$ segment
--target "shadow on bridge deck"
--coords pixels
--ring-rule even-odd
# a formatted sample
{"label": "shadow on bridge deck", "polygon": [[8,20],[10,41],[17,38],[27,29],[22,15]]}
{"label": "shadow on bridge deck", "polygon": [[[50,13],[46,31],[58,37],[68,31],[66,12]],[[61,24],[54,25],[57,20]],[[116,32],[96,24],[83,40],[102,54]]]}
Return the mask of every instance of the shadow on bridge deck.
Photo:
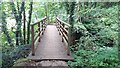
{"label": "shadow on bridge deck", "polygon": [[28,59],[37,60],[67,60],[65,61],[69,60],[73,60],[73,58],[72,57],[67,55],[67,45],[66,47],[65,43],[62,42],[62,37],[60,36],[58,31],[55,25],[47,25],[47,27],[45,31],[43,36],[42,37],[40,42],[37,47],[35,51],[35,56],[32,56],[30,52],[30,56],[29,54]]}

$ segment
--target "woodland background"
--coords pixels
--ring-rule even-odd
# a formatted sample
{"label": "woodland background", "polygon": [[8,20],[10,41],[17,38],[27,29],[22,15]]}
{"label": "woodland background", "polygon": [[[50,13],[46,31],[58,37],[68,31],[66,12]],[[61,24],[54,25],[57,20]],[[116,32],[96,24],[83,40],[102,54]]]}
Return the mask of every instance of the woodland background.
{"label": "woodland background", "polygon": [[[72,33],[72,37],[74,37],[75,41],[71,47],[70,48],[72,52],[72,54],[75,60],[73,62],[71,61],[68,62],[69,65],[74,68],[74,67],[79,66],[83,67],[92,66],[98,67],[101,66],[120,67],[119,63],[120,63],[119,59],[118,48],[119,48],[118,44],[119,36],[118,38],[119,26],[119,4],[116,2],[68,2],[54,2],[56,3],[48,2],[43,3],[41,2],[2,2],[4,3],[0,3],[0,17],[1,15],[0,24],[0,49],[2,52],[0,63],[2,66],[2,68],[5,68],[12,67],[15,62],[19,59],[27,57],[30,51],[31,38],[30,37],[30,24],[36,22],[45,16],[49,16],[49,22],[51,23],[55,22],[55,18],[58,17],[64,21],[68,23],[68,19],[73,23],[69,23],[73,28]],[[70,18],[69,15],[73,15]]]}

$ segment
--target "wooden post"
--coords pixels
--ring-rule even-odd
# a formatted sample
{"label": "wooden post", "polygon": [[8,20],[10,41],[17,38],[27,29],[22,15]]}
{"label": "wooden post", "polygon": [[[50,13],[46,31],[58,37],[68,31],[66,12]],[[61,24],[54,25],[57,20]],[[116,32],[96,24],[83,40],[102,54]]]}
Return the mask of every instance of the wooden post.
{"label": "wooden post", "polygon": [[59,33],[59,21],[57,19],[57,27]]}
{"label": "wooden post", "polygon": [[44,31],[43,32],[45,31],[45,21],[44,19],[43,26]]}
{"label": "wooden post", "polygon": [[56,28],[57,26],[57,17],[55,22]]}
{"label": "wooden post", "polygon": [[71,27],[69,27],[68,30],[68,49],[67,47],[68,51],[67,49],[67,54],[70,55],[70,51],[71,39]]}
{"label": "wooden post", "polygon": [[42,23],[42,34],[43,36],[44,29],[43,20]]}
{"label": "wooden post", "polygon": [[40,21],[38,24],[38,31],[39,33],[38,38],[39,36],[38,42],[40,42]]}
{"label": "wooden post", "polygon": [[45,30],[47,26],[47,18],[45,21]]}
{"label": "wooden post", "polygon": [[43,21],[43,33],[44,31],[44,19]]}
{"label": "wooden post", "polygon": [[[57,28],[58,29],[58,21],[56,22]],[[60,30],[58,30],[58,31],[59,31]]]}
{"label": "wooden post", "polygon": [[32,39],[32,56],[36,55],[35,54],[35,52],[34,48],[35,50],[34,45],[34,25],[32,25],[31,27],[31,31],[32,37],[31,35]]}
{"label": "wooden post", "polygon": [[45,18],[44,27],[44,32],[46,28],[46,20]]}
{"label": "wooden post", "polygon": [[46,21],[44,19],[44,30],[45,32],[46,25]]}
{"label": "wooden post", "polygon": [[62,42],[64,42],[64,34],[63,36],[64,33],[64,29],[63,31],[64,27],[64,24],[62,24],[63,28],[62,29]]}
{"label": "wooden post", "polygon": [[58,30],[58,20],[56,18],[56,26]]}
{"label": "wooden post", "polygon": [[61,22],[59,22],[59,35],[62,35],[60,34],[61,30],[60,31],[61,28]]}

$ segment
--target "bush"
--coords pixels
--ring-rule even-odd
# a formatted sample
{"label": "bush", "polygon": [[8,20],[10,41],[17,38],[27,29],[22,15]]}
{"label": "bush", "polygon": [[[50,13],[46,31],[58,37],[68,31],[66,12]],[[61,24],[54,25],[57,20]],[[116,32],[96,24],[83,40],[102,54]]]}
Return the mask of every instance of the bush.
{"label": "bush", "polygon": [[3,47],[2,50],[3,50],[2,53],[2,68],[9,68],[7,67],[11,68],[14,64],[14,62],[20,58],[23,58],[24,56],[24,58],[28,56],[30,49],[30,45],[21,45],[17,47]]}
{"label": "bush", "polygon": [[68,63],[71,67],[75,68],[77,66],[81,66],[83,68],[87,66],[88,67],[92,67],[92,66],[96,67],[96,68],[101,66],[108,67],[114,67],[115,68],[120,67],[119,63],[120,63],[119,59],[118,58],[118,51],[117,47],[106,47],[104,48],[100,47],[99,49],[95,51],[91,50],[89,50],[79,49],[79,50],[74,53],[76,54],[73,54],[73,55],[75,59],[75,61],[73,62],[69,61]]}

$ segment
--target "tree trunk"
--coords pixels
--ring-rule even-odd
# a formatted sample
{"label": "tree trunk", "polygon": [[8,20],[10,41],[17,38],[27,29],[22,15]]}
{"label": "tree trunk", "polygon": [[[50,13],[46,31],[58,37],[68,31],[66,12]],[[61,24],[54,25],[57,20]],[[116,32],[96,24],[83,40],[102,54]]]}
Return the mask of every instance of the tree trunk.
{"label": "tree trunk", "polygon": [[23,45],[23,41],[21,28],[22,24],[21,20],[22,22],[22,13],[24,10],[24,3],[25,5],[24,0],[21,4],[21,8],[20,9],[19,14],[20,26],[19,25],[20,31],[19,29],[20,33],[20,41],[21,45]]}
{"label": "tree trunk", "polygon": [[[15,4],[12,2],[10,2],[11,7],[12,9],[12,13],[13,11],[16,22],[17,26],[18,24],[18,20],[19,22],[18,18],[17,11],[15,7]],[[20,31],[16,30],[16,45],[19,45],[19,38],[18,40],[19,34],[18,36],[19,32]]]}
{"label": "tree trunk", "polygon": [[6,26],[7,23],[5,19],[6,19],[6,16],[4,10],[2,13],[2,33],[3,31],[7,38],[7,42],[11,45],[9,46],[13,46],[13,43],[8,31],[7,32],[8,28],[7,30],[7,24]]}
{"label": "tree trunk", "polygon": [[23,14],[24,18],[23,16],[23,24],[24,22],[23,27],[23,32],[24,40],[24,44],[26,44],[26,22],[25,24],[26,20],[25,9],[25,5],[24,7]]}
{"label": "tree trunk", "polygon": [[21,28],[22,22],[21,24],[22,14],[21,16],[24,6],[23,8],[24,4],[22,1],[21,8],[22,9],[18,10],[18,12],[17,14],[17,10],[16,10],[14,2],[12,2],[10,3],[12,10],[12,11],[14,14],[16,22],[17,27],[16,30],[16,45],[19,45],[19,38],[22,45],[22,41],[21,37],[22,38]]}
{"label": "tree trunk", "polygon": [[27,44],[29,44],[30,40],[30,26],[32,15],[32,8],[33,2],[31,0],[30,5],[29,16],[29,20],[27,26]]}

